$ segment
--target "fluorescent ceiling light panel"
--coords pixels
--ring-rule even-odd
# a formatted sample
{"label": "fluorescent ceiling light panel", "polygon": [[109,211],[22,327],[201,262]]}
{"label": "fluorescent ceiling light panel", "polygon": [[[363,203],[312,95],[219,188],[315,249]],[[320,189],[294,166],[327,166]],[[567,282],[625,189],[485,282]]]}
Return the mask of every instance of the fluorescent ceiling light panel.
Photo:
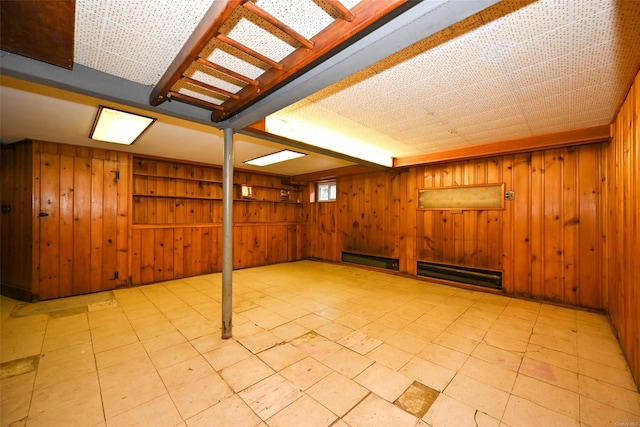
{"label": "fluorescent ceiling light panel", "polygon": [[90,138],[100,141],[120,144],[131,145],[156,119],[109,108],[108,107],[100,106],[92,129],[90,134]]}
{"label": "fluorescent ceiling light panel", "polygon": [[278,152],[267,155],[246,161],[243,163],[256,166],[265,166],[285,161],[304,156],[306,156],[306,154],[288,150],[283,150]]}

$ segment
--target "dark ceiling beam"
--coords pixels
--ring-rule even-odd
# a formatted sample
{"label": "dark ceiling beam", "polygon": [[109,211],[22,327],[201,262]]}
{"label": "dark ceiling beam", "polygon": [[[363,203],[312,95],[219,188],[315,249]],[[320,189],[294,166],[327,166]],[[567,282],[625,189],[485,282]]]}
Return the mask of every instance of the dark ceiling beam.
{"label": "dark ceiling beam", "polygon": [[0,51],[0,74],[15,78],[109,101],[147,111],[152,115],[158,113],[218,128],[210,119],[211,111],[181,102],[166,102],[156,108],[148,104],[152,88],[148,86],[137,83],[92,69],[75,63],[72,71],[5,51]]}
{"label": "dark ceiling beam", "polygon": [[498,0],[471,0],[465,1],[443,0],[431,0],[427,1],[415,2],[410,9],[382,25],[337,53],[325,59],[283,86],[275,89],[266,96],[237,114],[220,122],[220,126],[239,130],[316,92],[392,54],[458,22],[500,1]]}

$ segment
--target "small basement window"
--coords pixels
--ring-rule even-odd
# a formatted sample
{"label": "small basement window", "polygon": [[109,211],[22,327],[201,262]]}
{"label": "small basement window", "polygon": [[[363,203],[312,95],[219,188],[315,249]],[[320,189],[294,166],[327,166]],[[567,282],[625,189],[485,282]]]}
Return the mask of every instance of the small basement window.
{"label": "small basement window", "polygon": [[334,181],[325,182],[317,183],[317,201],[321,202],[326,201],[336,201],[336,182]]}

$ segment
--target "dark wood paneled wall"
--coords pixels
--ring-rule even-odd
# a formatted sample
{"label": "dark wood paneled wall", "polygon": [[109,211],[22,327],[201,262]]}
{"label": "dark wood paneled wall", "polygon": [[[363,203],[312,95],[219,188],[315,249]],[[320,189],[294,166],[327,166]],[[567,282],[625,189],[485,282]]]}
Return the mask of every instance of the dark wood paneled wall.
{"label": "dark wood paneled wall", "polygon": [[612,126],[612,134],[613,138],[608,150],[606,163],[608,180],[606,190],[607,212],[606,269],[609,299],[608,309],[611,320],[618,333],[619,340],[637,384],[640,388],[640,158],[640,74],[638,74],[630,91]]}
{"label": "dark wood paneled wall", "polygon": [[[416,261],[420,260],[499,270],[504,272],[504,288],[507,293],[593,308],[605,309],[606,295],[603,285],[603,232],[601,196],[605,147],[602,143],[558,149],[410,168],[400,175],[382,172],[337,178],[338,191],[336,203],[311,203],[309,256],[338,261],[342,251],[352,251],[400,259],[400,270],[413,275],[416,271]],[[505,201],[505,210],[481,211],[429,211],[416,209],[418,189],[502,182],[517,194],[514,201]]]}
{"label": "dark wood paneled wall", "polygon": [[1,229],[0,265],[2,289],[4,294],[26,300],[31,299],[32,294],[31,290],[33,278],[37,271],[32,260],[34,259],[33,232],[35,219],[32,214],[33,162],[33,154],[30,144],[18,143],[10,146],[4,146],[0,152],[0,194],[3,211],[0,215]]}

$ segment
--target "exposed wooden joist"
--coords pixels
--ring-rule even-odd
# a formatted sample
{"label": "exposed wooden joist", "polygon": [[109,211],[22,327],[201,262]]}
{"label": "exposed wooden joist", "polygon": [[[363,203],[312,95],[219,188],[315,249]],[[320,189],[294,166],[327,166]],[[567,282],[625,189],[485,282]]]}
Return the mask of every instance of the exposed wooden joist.
{"label": "exposed wooden joist", "polygon": [[280,71],[284,69],[283,65],[238,42],[232,39],[226,35],[221,33],[216,34],[216,39],[237,49],[263,62]]}
{"label": "exposed wooden joist", "polygon": [[258,77],[259,87],[246,86],[238,92],[239,100],[229,99],[223,103],[223,110],[213,112],[212,119],[216,123],[225,120],[253,103],[273,89],[277,88],[314,63],[349,41],[354,36],[400,7],[407,4],[409,0],[389,0],[383,1],[370,0],[361,2],[353,8],[354,19],[350,22],[345,20],[337,19],[315,36],[312,40],[315,44],[313,49],[298,48],[279,63],[282,67],[281,69],[271,68]]}
{"label": "exposed wooden joist", "polygon": [[201,22],[196,28],[158,83],[154,88],[151,93],[149,101],[151,105],[156,106],[167,100],[165,96],[186,70],[198,57],[200,53],[217,33],[222,25],[237,7],[241,4],[243,0],[229,0],[227,1],[214,1]]}
{"label": "exposed wooden joist", "polygon": [[201,64],[207,67],[218,71],[222,73],[237,79],[245,82],[254,86],[259,86],[259,81],[255,80],[240,74],[234,71],[219,65],[211,62],[204,58],[200,57],[196,59],[196,62]]}
{"label": "exposed wooden joist", "polygon": [[208,90],[224,95],[231,98],[239,99],[238,95],[220,88],[213,86],[197,80],[195,80],[189,77],[184,76],[180,79],[185,82],[202,88]]}
{"label": "exposed wooden joist", "polygon": [[248,1],[242,4],[246,9],[257,15],[261,17],[293,38],[308,49],[312,49],[314,47],[314,43],[309,40],[287,25],[278,19],[259,7],[255,3]]}
{"label": "exposed wooden joist", "polygon": [[178,92],[170,91],[167,96],[168,100],[175,99],[210,110],[218,110],[223,108],[219,105],[215,104],[193,97]]}
{"label": "exposed wooden joist", "polygon": [[303,183],[334,179],[341,176],[346,176],[378,172],[380,170],[360,165],[354,165],[352,166],[347,166],[339,168],[299,175],[291,177],[291,181],[295,183]]}
{"label": "exposed wooden joist", "polygon": [[329,4],[341,14],[343,19],[349,22],[354,21],[352,20],[356,17],[351,13],[351,11],[344,6],[339,0],[328,0]]}
{"label": "exposed wooden joist", "polygon": [[437,152],[423,155],[394,159],[394,167],[397,168],[467,159],[543,150],[568,146],[610,141],[610,132],[609,125],[592,127],[550,134],[538,135],[524,138],[508,140]]}

